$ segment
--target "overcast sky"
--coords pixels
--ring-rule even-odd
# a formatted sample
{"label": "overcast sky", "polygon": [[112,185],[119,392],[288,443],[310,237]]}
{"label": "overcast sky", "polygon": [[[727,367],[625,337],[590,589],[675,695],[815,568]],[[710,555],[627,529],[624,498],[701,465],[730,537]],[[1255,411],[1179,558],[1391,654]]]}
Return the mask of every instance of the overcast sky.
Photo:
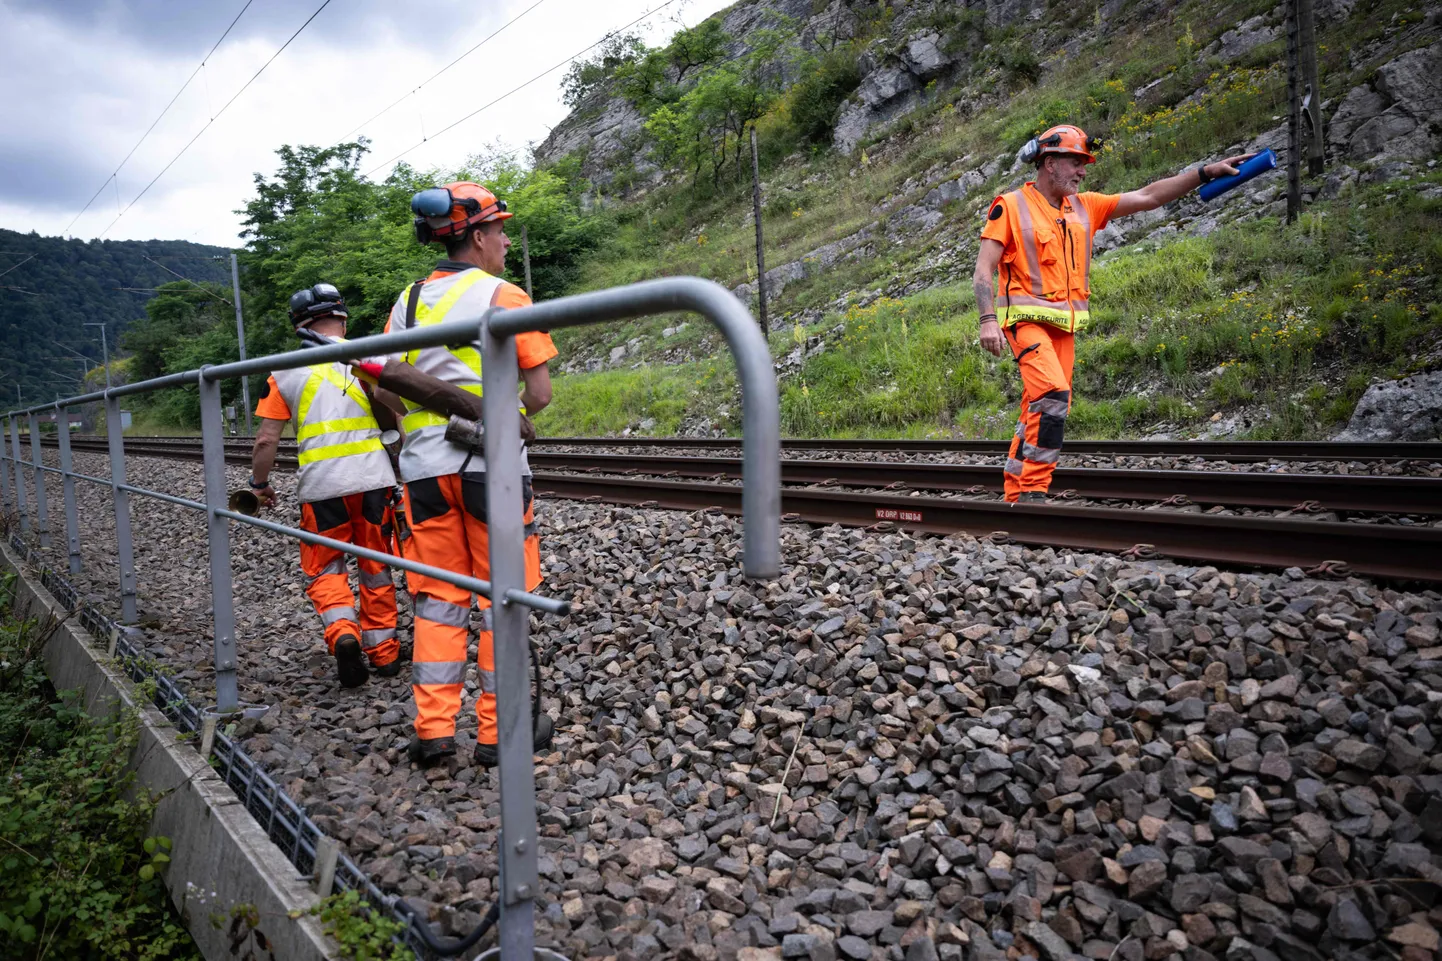
{"label": "overcast sky", "polygon": [[[246,4],[239,0],[0,0],[0,213],[0,228],[60,235],[104,183],[102,193],[67,232],[79,238],[183,239],[226,246],[238,245],[239,217],[234,213],[252,194],[254,172],[273,173],[276,148],[285,143],[326,145],[359,133],[374,142],[362,169],[369,170],[431,135],[403,159],[419,168],[454,166],[494,143],[517,149],[540,141],[567,112],[558,95],[564,66],[439,137],[437,131],[650,10],[657,11],[638,26],[652,46],[728,4],[720,0],[650,0],[333,0],[132,208],[116,218],[318,7],[322,0],[256,0],[146,140],[110,182],[112,173]],[[378,119],[365,121],[531,6],[535,6],[483,47]]]}

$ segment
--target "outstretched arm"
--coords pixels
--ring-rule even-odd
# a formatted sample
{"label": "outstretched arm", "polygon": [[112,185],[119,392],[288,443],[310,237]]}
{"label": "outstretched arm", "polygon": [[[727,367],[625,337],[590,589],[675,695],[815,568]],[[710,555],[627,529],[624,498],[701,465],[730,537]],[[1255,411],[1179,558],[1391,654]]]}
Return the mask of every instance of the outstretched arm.
{"label": "outstretched arm", "polygon": [[[1174,176],[1156,181],[1140,189],[1121,194],[1112,218],[1155,209],[1173,201],[1201,185],[1200,169],[1194,167]],[[1235,175],[1238,167],[1255,155],[1249,153],[1228,158],[1205,166],[1211,179]]]}
{"label": "outstretched arm", "polygon": [[995,311],[994,281],[1004,250],[1003,243],[984,237],[980,242],[980,249],[973,280],[980,321],[980,343],[984,349],[996,356],[1002,356],[1002,337]]}

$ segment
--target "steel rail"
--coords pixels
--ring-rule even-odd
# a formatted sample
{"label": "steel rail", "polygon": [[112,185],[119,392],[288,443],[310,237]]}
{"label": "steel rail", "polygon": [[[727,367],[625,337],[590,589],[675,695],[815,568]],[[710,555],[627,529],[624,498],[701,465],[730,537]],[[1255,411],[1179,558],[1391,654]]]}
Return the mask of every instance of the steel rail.
{"label": "steel rail", "polygon": [[[902,529],[942,535],[964,533],[1031,545],[1080,550],[1100,550],[1242,566],[1313,568],[1340,561],[1356,574],[1405,580],[1442,581],[1442,529],[1247,517],[1226,517],[1166,510],[1148,511],[1107,508],[1012,504],[993,502],[791,488],[782,490],[783,520],[865,527],[887,521]],[[532,480],[537,493],[566,498],[685,510],[719,508],[729,514],[739,513],[740,489],[733,485],[537,473]]]}
{"label": "steel rail", "polygon": [[[1138,470],[1062,467],[1056,471],[1053,489],[1091,499],[1163,502],[1179,496],[1195,504],[1289,510],[1388,513],[1442,516],[1442,478],[1292,473],[1257,473],[1230,471]],[[941,491],[999,492],[1003,487],[1000,470],[995,466],[861,461],[788,459],[781,461],[782,483]],[[697,479],[740,478],[743,464],[737,458],[636,454],[555,453],[533,450],[528,457],[532,468],[683,477]],[[200,459],[199,448],[178,441],[162,445],[136,444],[130,447],[131,454]],[[226,452],[227,462],[248,465],[250,453],[237,447]],[[99,450],[98,442],[74,439],[73,450]],[[283,448],[277,464],[294,467],[294,454]]]}
{"label": "steel rail", "polygon": [[[1209,441],[1185,441],[1067,440],[1064,452],[1068,454],[1131,456],[1175,456],[1222,460],[1327,460],[1348,461],[1417,459],[1442,462],[1442,442],[1331,442]],[[817,451],[939,453],[966,452],[1005,455],[1011,440],[946,440],[782,438],[782,449]],[[584,447],[662,447],[729,450],[739,445],[737,438],[637,437],[612,438],[598,437],[547,437],[536,442],[541,445]]]}
{"label": "steel rail", "polygon": [[[1442,463],[1442,442],[1352,442],[1192,441],[1068,440],[1064,453],[1094,456],[1142,457],[1186,457],[1243,462],[1280,460],[1317,461],[1384,461],[1417,460]],[[872,439],[782,438],[782,449],[794,451],[831,451],[853,453],[967,453],[1004,455],[1010,446],[1010,440],[917,440],[878,438]],[[533,444],[533,449],[614,447],[691,449],[729,452],[741,448],[740,438],[647,437],[542,437]],[[153,437],[131,437],[134,442],[162,444],[185,443],[189,438]],[[251,438],[227,438],[227,444],[250,446]],[[77,442],[92,439],[77,435]]]}
{"label": "steel rail", "polygon": [[[1310,509],[1442,515],[1442,479],[1423,477],[1379,477],[1364,475],[1250,473],[1231,471],[1135,470],[1084,468],[1058,468],[1053,489],[1093,499],[1163,501],[1180,496],[1198,504],[1290,509],[1305,505]],[[998,466],[783,459],[782,483],[947,491],[1002,491],[1002,475]],[[740,463],[732,458],[531,452],[531,467],[677,476],[693,478],[740,477]]]}

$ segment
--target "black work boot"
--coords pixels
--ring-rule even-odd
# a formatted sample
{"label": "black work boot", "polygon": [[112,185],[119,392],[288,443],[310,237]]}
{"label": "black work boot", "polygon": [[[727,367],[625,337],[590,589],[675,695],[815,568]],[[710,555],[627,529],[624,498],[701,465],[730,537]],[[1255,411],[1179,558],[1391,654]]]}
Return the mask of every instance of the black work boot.
{"label": "black work boot", "polygon": [[[548,714],[542,713],[535,722],[533,730],[533,750],[538,753],[550,747],[554,732],[554,722]],[[475,765],[488,768],[495,767],[498,763],[498,746],[494,744],[477,743],[472,759]]]}
{"label": "black work boot", "polygon": [[334,653],[339,681],[342,688],[356,688],[366,683],[370,677],[359,641],[354,635],[346,634],[337,639]]}
{"label": "black work boot", "polygon": [[436,738],[427,738],[413,737],[407,749],[407,754],[411,761],[422,767],[428,767],[444,759],[455,756],[455,741],[453,735]]}
{"label": "black work boot", "polygon": [[1027,491],[1022,493],[1018,496],[1017,503],[1047,503],[1048,499],[1047,493],[1042,491]]}
{"label": "black work boot", "polygon": [[389,678],[397,676],[400,672],[401,668],[401,662],[398,657],[397,659],[384,665],[373,666],[372,670],[377,676],[382,677]]}

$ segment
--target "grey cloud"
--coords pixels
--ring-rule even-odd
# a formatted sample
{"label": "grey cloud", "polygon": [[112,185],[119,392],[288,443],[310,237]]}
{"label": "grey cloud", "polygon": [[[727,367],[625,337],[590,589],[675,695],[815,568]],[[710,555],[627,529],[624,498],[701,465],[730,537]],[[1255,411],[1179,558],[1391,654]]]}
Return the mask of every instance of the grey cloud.
{"label": "grey cloud", "polygon": [[[203,56],[244,6],[245,0],[200,3],[177,0],[12,0],[0,4],[0,15],[6,8],[43,18],[69,28],[113,34],[140,47],[170,56]],[[486,23],[501,23],[508,12],[478,12],[475,0],[432,0],[423,5],[385,0],[333,0],[296,42],[314,48],[323,47],[326,40],[356,42],[375,35],[394,33],[413,41],[431,29],[440,34],[452,31],[484,30]],[[226,40],[262,37],[284,42],[314,11],[321,0],[254,0]]]}

